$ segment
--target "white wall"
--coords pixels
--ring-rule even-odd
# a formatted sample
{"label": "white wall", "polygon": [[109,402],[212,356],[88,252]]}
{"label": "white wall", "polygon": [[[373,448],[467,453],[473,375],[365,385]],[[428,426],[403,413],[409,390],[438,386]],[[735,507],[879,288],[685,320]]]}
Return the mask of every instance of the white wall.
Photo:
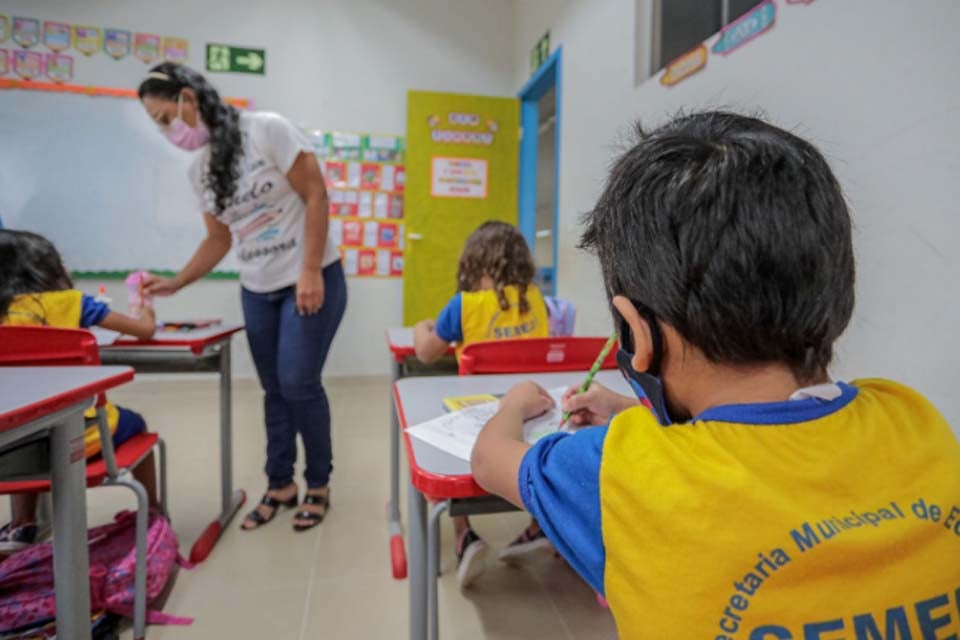
{"label": "white wall", "polygon": [[611,158],[631,122],[640,117],[649,127],[681,108],[721,106],[749,112],[763,111],[774,122],[813,140],[828,157],[848,196],[856,229],[854,239],[859,268],[855,317],[839,347],[834,374],[841,378],[878,375],[895,378],[917,387],[935,402],[960,434],[960,343],[954,326],[960,310],[957,293],[960,270],[955,244],[960,232],[956,203],[960,201],[960,88],[950,74],[960,54],[955,28],[960,22],[960,2],[934,0],[922,3],[872,2],[868,0],[817,0],[808,6],[778,2],[778,23],[772,30],[726,58],[710,55],[706,70],[671,89],[652,81],[633,88],[635,2],[631,0],[520,0],[515,7],[515,84],[526,78],[526,51],[548,27],[554,48],[563,46],[563,68],[559,291],[579,304],[578,330],[596,332],[609,327],[594,259],[574,251],[578,216],[594,204]]}
{"label": "white wall", "polygon": [[[209,74],[221,94],[252,99],[256,108],[279,111],[303,126],[353,131],[403,133],[406,127],[406,91],[416,89],[512,96],[511,28],[507,17],[511,0],[485,0],[482,8],[470,0],[276,0],[269,2],[238,0],[229,3],[201,0],[136,1],[1,0],[0,13],[184,37],[190,39],[190,65],[202,70],[207,41],[267,49],[267,75],[262,77],[239,74]],[[387,372],[383,328],[401,323],[402,288],[400,280],[349,279],[349,306],[326,370],[328,376]],[[237,282],[212,281],[198,284],[158,307],[167,317],[218,316],[240,322]],[[75,52],[75,83],[136,88],[149,67],[132,57],[116,62],[102,53],[87,59]],[[254,375],[243,341],[236,351],[235,370],[238,375]],[[80,283],[95,290],[98,283]],[[0,146],[0,154],[15,151]]]}

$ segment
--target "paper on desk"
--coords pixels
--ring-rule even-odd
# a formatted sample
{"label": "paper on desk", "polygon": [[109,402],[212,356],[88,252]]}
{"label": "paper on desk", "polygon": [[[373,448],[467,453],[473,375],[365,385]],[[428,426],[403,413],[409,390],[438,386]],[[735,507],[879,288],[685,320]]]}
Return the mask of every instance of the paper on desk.
{"label": "paper on desk", "polygon": [[[428,421],[405,429],[409,435],[469,462],[472,449],[482,428],[497,412],[499,405],[498,401],[471,406],[458,411],[447,413]],[[533,444],[543,437],[557,431],[562,418],[560,401],[566,387],[547,390],[557,405],[545,414],[524,423],[524,439],[529,444]]]}
{"label": "paper on desk", "polygon": [[94,326],[88,329],[95,337],[96,341],[99,346],[103,346],[112,345],[121,334],[118,332],[102,328],[97,326]]}

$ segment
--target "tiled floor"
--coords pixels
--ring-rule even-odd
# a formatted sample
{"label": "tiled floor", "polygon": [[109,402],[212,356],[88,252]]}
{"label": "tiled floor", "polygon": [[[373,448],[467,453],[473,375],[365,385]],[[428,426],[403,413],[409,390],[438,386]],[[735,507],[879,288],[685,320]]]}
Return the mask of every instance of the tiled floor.
{"label": "tiled floor", "polygon": [[[207,561],[191,571],[182,571],[164,610],[170,613],[196,617],[191,627],[151,627],[148,637],[158,639],[194,639],[269,640],[406,638],[407,634],[407,583],[391,579],[384,509],[388,493],[388,381],[384,378],[333,378],[326,383],[334,414],[335,473],[332,488],[333,505],[328,519],[314,531],[296,534],[289,527],[290,511],[251,534],[238,530],[238,520],[232,523]],[[487,571],[468,593],[460,593],[453,571],[452,529],[445,523],[440,592],[440,634],[445,640],[500,639],[604,639],[617,637],[610,613],[597,605],[592,592],[560,558],[543,557],[523,568],[506,567],[491,557]],[[217,432],[217,388],[214,379],[198,376],[184,379],[144,378],[111,394],[111,400],[142,412],[168,443],[172,517],[184,554],[218,509],[219,491]],[[260,390],[254,381],[237,381],[234,396],[235,483],[248,491],[248,506],[259,498],[265,484],[262,473],[264,441]],[[474,526],[495,549],[509,542],[527,521],[524,513],[478,517]],[[90,491],[90,524],[102,523],[130,502],[126,492],[115,489]]]}

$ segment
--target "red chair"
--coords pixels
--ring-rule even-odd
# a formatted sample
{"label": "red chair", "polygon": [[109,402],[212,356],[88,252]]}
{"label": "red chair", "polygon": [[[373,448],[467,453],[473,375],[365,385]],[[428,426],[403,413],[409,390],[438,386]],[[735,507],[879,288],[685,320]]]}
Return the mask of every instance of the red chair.
{"label": "red chair", "polygon": [[[161,508],[167,514],[166,455],[164,443],[156,433],[140,433],[114,450],[104,408],[107,399],[101,393],[95,401],[101,442],[101,457],[86,466],[87,487],[106,486],[125,486],[133,491],[137,500],[135,598],[134,607],[134,637],[139,640],[145,637],[146,607],[146,561],[149,500],[143,485],[130,474],[156,447],[160,451],[158,466]],[[99,350],[93,335],[84,330],[26,326],[0,326],[0,366],[45,366],[100,365]],[[0,495],[49,492],[50,484],[48,479],[0,482]]]}
{"label": "red chair", "polygon": [[[459,375],[560,372],[567,371],[588,371],[607,341],[607,337],[552,337],[502,340],[473,343],[465,346],[460,356]],[[605,369],[617,369],[616,352],[611,350],[600,368]]]}

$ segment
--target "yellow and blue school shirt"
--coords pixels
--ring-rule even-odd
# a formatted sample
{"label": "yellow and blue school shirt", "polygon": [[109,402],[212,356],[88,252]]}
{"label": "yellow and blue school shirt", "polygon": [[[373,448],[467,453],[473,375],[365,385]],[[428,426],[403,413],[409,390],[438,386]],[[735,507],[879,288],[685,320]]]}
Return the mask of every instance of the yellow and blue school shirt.
{"label": "yellow and blue school shirt", "polygon": [[440,313],[435,324],[435,333],[443,340],[457,344],[457,357],[465,346],[475,342],[508,339],[542,337],[549,337],[549,321],[546,305],[538,288],[534,285],[527,285],[526,294],[530,307],[529,313],[521,314],[519,310],[519,288],[513,285],[504,287],[504,294],[509,304],[509,310],[502,311],[495,290],[484,290],[473,292],[458,292]]}
{"label": "yellow and blue school shirt", "polygon": [[[0,324],[16,326],[46,326],[64,328],[89,328],[102,322],[110,312],[109,306],[77,290],[65,290],[18,295],[11,303],[6,316]],[[107,422],[117,444],[144,430],[143,419],[136,413],[116,406],[108,402],[105,407]],[[90,408],[85,414],[88,424],[85,433],[85,453],[88,458],[98,454],[101,447],[96,421],[96,408]]]}
{"label": "yellow and blue school shirt", "polygon": [[637,407],[617,415],[609,425],[543,438],[526,453],[518,473],[521,499],[559,551],[596,591],[607,596],[622,639],[799,640],[955,640],[960,632],[960,444],[943,417],[925,398],[907,387],[886,380],[870,379],[839,385],[838,397],[714,407],[687,423],[662,427],[648,409]]}

